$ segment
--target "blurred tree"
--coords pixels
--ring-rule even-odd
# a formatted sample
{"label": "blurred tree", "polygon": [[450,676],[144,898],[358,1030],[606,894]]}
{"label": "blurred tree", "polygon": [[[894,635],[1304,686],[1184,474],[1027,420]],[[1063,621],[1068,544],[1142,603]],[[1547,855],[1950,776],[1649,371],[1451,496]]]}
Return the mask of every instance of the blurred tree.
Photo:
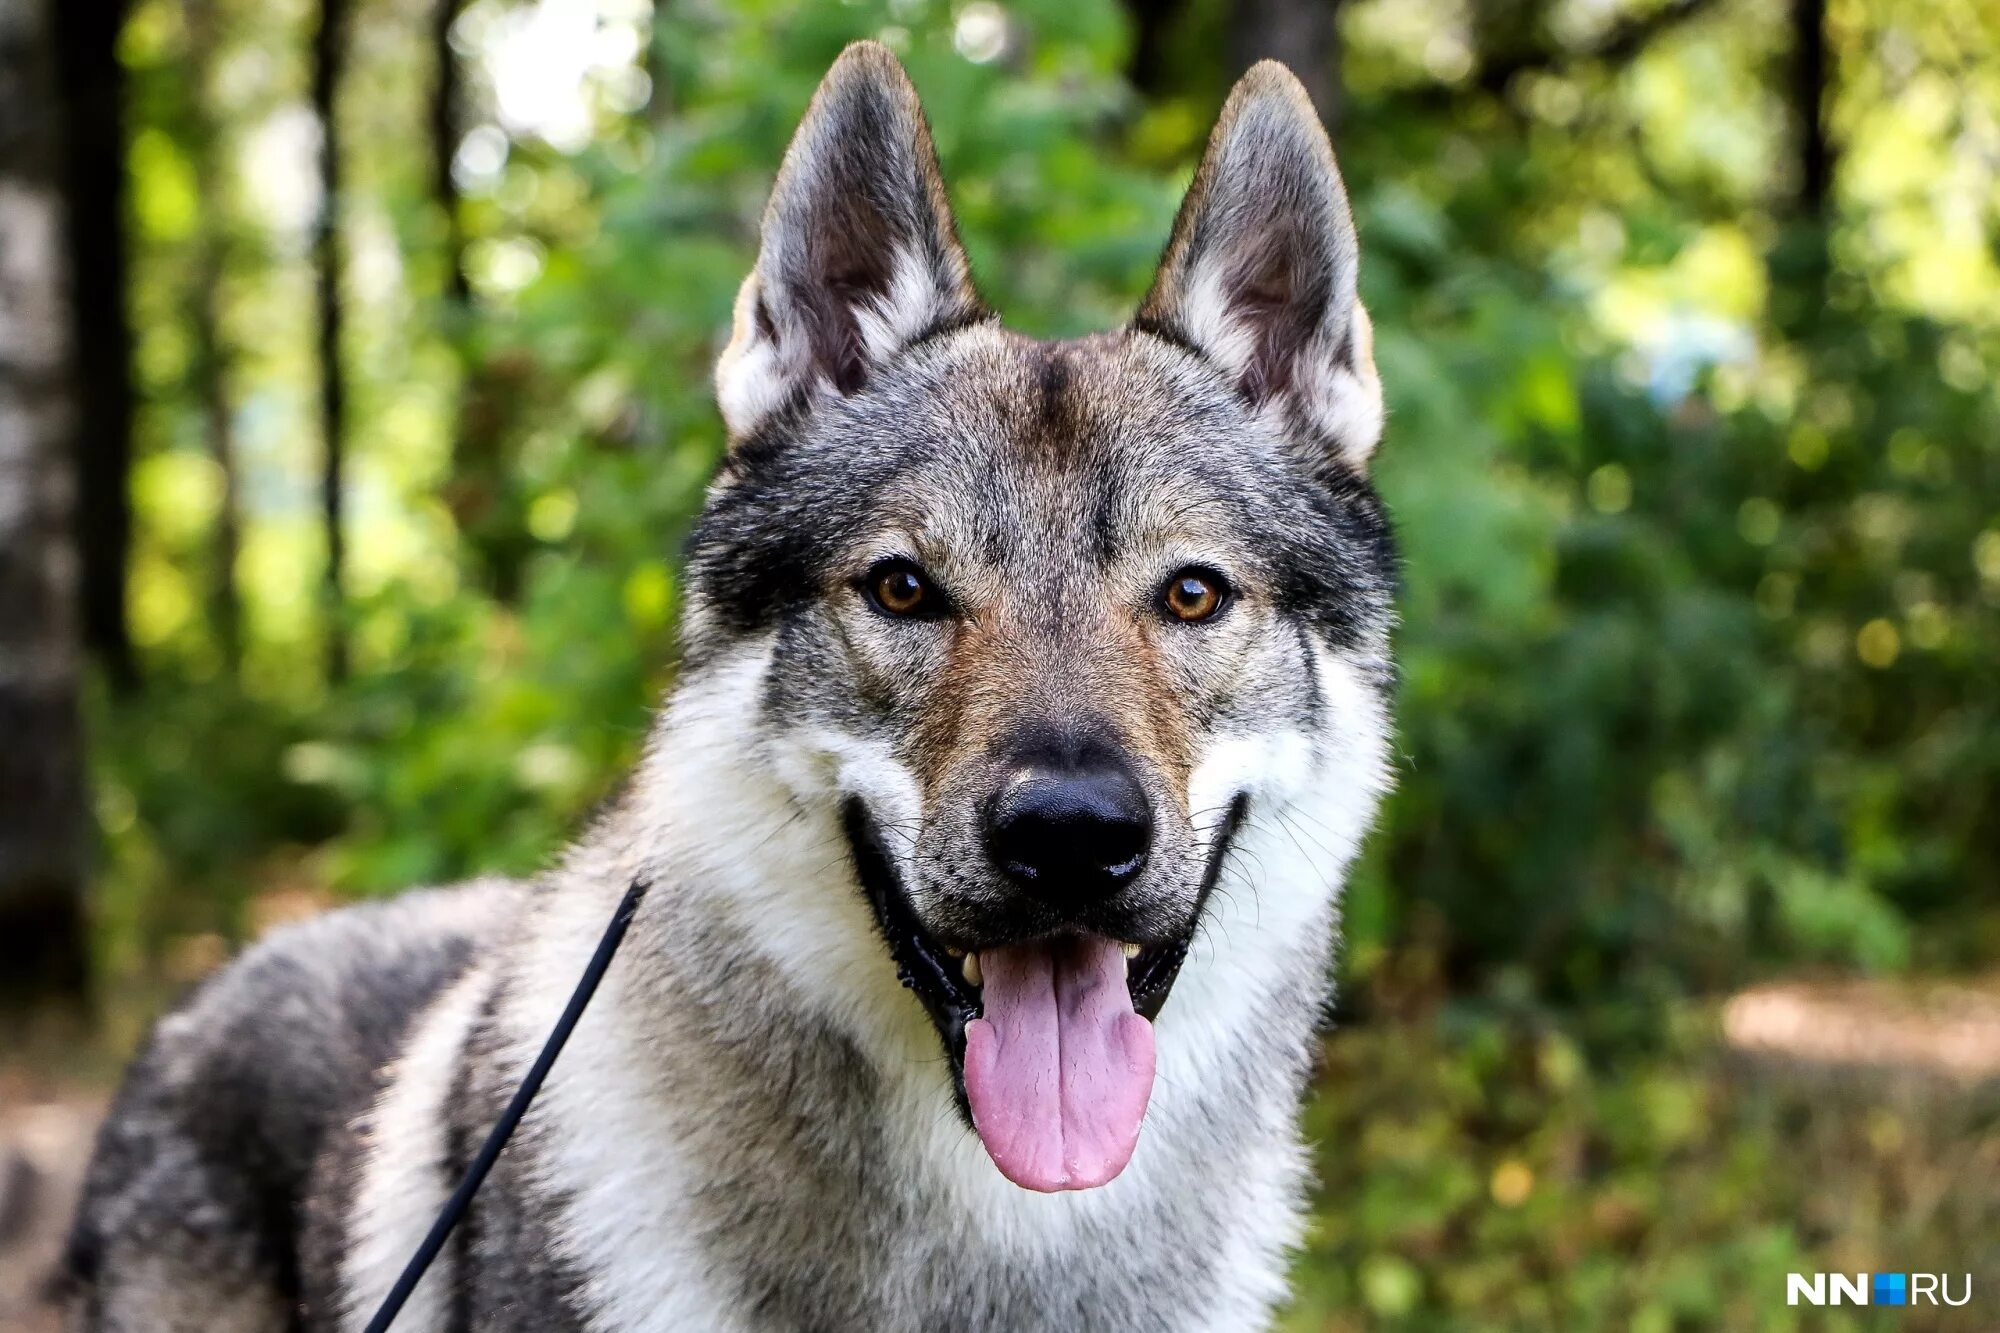
{"label": "blurred tree", "polygon": [[315,223],[313,252],[317,300],[317,348],[322,448],[321,504],[325,552],[323,603],[326,674],[331,681],[345,680],[349,667],[345,597],[345,513],[346,389],[341,353],[343,337],[341,214],[341,141],[337,102],[347,47],[348,0],[321,0],[313,47],[311,105],[319,127],[319,210]]}
{"label": "blurred tree", "polygon": [[1619,12],[1596,33],[1563,40],[1550,35],[1546,7],[1521,0],[1489,0],[1473,10],[1468,34],[1474,64],[1470,80],[1431,80],[1387,100],[1376,111],[1394,119],[1428,110],[1447,109],[1461,100],[1466,87],[1500,98],[1523,76],[1573,71],[1592,64],[1617,68],[1636,62],[1656,41],[1672,34],[1696,18],[1719,9],[1719,0],[1675,0],[1638,12]]}
{"label": "blurred tree", "polygon": [[1824,313],[1830,270],[1828,244],[1832,215],[1835,157],[1827,116],[1834,86],[1828,46],[1826,0],[1791,0],[1789,11],[1789,45],[1785,89],[1792,143],[1791,198],[1776,202],[1780,221],[1770,261],[1774,287],[1772,305],[1773,325],[1789,339],[1810,335]]}
{"label": "blurred tree", "polygon": [[653,0],[643,52],[642,65],[648,90],[646,112],[649,122],[658,127],[668,121],[678,110],[676,63],[693,59],[693,53],[674,49],[671,38],[673,0]]}
{"label": "blurred tree", "polygon": [[74,599],[74,551],[68,532],[73,491],[72,452],[78,420],[67,322],[55,104],[49,88],[47,12],[43,0],[0,0],[0,737],[0,959],[0,1002],[83,998],[87,968],[83,898],[85,843]]}
{"label": "blurred tree", "polygon": [[527,350],[516,347],[489,353],[466,338],[455,428],[451,442],[451,474],[444,493],[464,544],[462,552],[467,575],[505,607],[519,604],[526,570],[536,544],[526,525],[526,495],[517,475],[518,453],[514,432],[534,384],[535,360]]}
{"label": "blurred tree", "polygon": [[459,368],[451,443],[451,470],[443,492],[463,542],[464,565],[469,576],[503,604],[514,605],[519,600],[525,563],[533,548],[510,475],[511,455],[506,438],[519,357],[491,358],[475,334],[475,299],[467,270],[467,235],[455,163],[462,137],[463,78],[451,31],[465,8],[464,0],[434,0],[431,38],[434,78],[430,108],[430,160],[434,201],[443,223],[445,278],[441,316]]}
{"label": "blurred tree", "polygon": [[1341,0],[1233,0],[1231,27],[1231,63],[1239,70],[1267,57],[1287,64],[1304,84],[1323,120],[1333,126],[1340,117],[1340,48],[1338,22]]}
{"label": "blurred tree", "polygon": [[446,316],[462,322],[469,306],[470,288],[465,268],[465,237],[454,164],[461,137],[460,111],[461,85],[459,62],[452,41],[453,25],[463,11],[464,0],[433,0],[431,41],[434,70],[430,115],[432,177],[436,203],[444,231]]}
{"label": "blurred tree", "polygon": [[1125,8],[1133,30],[1131,53],[1126,66],[1128,77],[1137,91],[1148,97],[1158,97],[1167,91],[1169,79],[1169,43],[1172,27],[1185,7],[1185,0],[1125,0]]}
{"label": "blurred tree", "polygon": [[241,484],[230,393],[230,366],[222,291],[228,259],[229,225],[222,175],[227,126],[214,107],[214,82],[221,32],[216,0],[185,0],[183,15],[188,37],[191,114],[187,135],[197,196],[205,202],[197,222],[189,323],[193,344],[188,368],[221,484],[214,526],[209,608],[226,667],[232,672],[239,668],[242,649],[242,612],[236,577],[242,542]]}
{"label": "blurred tree", "polygon": [[1826,122],[1826,109],[1830,79],[1826,31],[1826,0],[1792,0],[1792,62],[1791,97],[1798,144],[1798,210],[1806,217],[1824,225],[1832,187],[1833,155]]}
{"label": "blurred tree", "polygon": [[57,99],[62,110],[61,139],[63,190],[67,208],[68,268],[73,284],[69,313],[77,376],[80,384],[76,506],[81,560],[80,589],[83,636],[115,689],[127,689],[138,680],[126,607],[132,531],[130,484],[133,450],[132,336],[127,303],[125,86],[116,46],[128,10],[126,0],[64,0],[51,6]]}

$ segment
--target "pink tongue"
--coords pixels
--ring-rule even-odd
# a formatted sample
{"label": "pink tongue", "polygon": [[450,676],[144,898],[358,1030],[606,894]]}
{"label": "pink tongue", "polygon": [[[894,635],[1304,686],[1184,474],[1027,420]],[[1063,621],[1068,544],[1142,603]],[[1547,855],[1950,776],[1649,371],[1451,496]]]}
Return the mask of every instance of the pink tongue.
{"label": "pink tongue", "polygon": [[1092,937],[1006,947],[980,952],[984,1016],[966,1025],[965,1083],[975,1128],[994,1163],[1008,1179],[1025,1188],[1046,1192],[1091,1188],[1108,1182],[1122,1172],[1134,1149],[1154,1078],[1155,1053],[1152,1026],[1132,1009],[1123,954],[1114,940]]}

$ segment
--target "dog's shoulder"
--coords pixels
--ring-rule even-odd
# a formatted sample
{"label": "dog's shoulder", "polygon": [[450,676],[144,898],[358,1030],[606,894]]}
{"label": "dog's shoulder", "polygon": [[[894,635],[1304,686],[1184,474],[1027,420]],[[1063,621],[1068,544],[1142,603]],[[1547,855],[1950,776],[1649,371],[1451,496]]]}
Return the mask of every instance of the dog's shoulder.
{"label": "dog's shoulder", "polygon": [[299,1206],[317,1156],[330,1133],[367,1105],[381,1067],[395,1055],[413,1017],[509,922],[525,891],[508,881],[484,880],[352,907],[276,930],[208,980],[156,1025],[129,1071],[100,1134],[67,1255],[68,1275],[90,1300],[114,1295],[91,1291],[116,1251],[128,1245],[244,1285],[296,1292],[295,1235]]}

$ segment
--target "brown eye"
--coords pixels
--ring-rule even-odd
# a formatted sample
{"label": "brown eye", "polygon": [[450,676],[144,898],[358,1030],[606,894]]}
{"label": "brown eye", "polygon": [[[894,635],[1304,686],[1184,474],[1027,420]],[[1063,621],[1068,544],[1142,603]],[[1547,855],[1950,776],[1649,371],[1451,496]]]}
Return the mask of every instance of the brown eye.
{"label": "brown eye", "polygon": [[899,618],[935,618],[945,613],[944,598],[920,568],[908,560],[892,559],[879,562],[864,576],[864,588],[869,601],[879,612]]}
{"label": "brown eye", "polygon": [[1221,610],[1228,598],[1230,588],[1222,576],[1213,570],[1198,568],[1189,568],[1178,572],[1169,579],[1161,594],[1166,612],[1179,621],[1193,623],[1208,620]]}

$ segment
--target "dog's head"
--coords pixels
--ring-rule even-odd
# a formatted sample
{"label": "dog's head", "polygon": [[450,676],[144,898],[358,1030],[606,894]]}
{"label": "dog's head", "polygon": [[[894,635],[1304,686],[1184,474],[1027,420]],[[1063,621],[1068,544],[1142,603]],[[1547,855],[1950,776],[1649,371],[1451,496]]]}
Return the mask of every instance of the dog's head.
{"label": "dog's head", "polygon": [[[978,1134],[1008,1178],[1035,1189],[1083,1188],[1112,1178],[1130,1156],[1152,1084],[1152,1018],[1167,1000],[1240,829],[1305,800],[1316,783],[1379,771],[1380,727],[1343,727],[1343,709],[1380,710],[1393,573],[1387,524],[1364,472],[1383,420],[1348,206],[1327,138],[1297,81],[1274,63],[1252,69],[1228,100],[1141,312],[1126,330],[1071,342],[1043,343],[1005,332],[974,293],[914,88],[887,50],[865,43],[845,52],[820,89],[784,161],[716,381],[732,447],[691,544],[689,669],[736,644],[765,644],[758,726],[797,800],[838,822],[889,957],[937,1025]],[[1296,833],[1338,844],[1293,893],[1328,904],[1359,827]],[[1378,783],[1349,804],[1365,824]]]}

